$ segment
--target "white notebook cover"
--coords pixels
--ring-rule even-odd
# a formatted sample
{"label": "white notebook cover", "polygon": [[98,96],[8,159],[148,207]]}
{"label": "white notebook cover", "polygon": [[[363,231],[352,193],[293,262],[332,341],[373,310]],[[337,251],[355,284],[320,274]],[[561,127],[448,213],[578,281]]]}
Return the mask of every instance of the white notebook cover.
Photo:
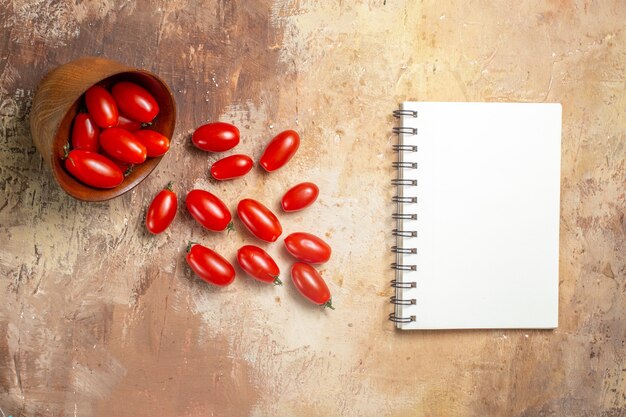
{"label": "white notebook cover", "polygon": [[397,262],[402,265],[415,265],[415,271],[398,271],[396,280],[406,283],[415,282],[415,288],[397,289],[396,296],[402,300],[414,300],[415,304],[396,306],[396,316],[414,319],[408,323],[397,323],[400,329],[533,328],[556,328],[558,324],[558,280],[560,196],[561,105],[553,103],[474,103],[404,102],[400,109],[417,111],[417,117],[401,116],[400,126],[417,129],[416,134],[400,133],[398,142],[417,146],[417,152],[399,152],[400,161],[417,163],[417,169],[399,169],[399,178],[417,179],[417,186],[398,186],[399,196],[417,197],[417,204],[399,204],[399,212],[418,214],[416,220],[398,220],[397,229],[417,232],[417,237],[398,237],[397,245],[402,248],[416,248],[416,254],[398,254]]}

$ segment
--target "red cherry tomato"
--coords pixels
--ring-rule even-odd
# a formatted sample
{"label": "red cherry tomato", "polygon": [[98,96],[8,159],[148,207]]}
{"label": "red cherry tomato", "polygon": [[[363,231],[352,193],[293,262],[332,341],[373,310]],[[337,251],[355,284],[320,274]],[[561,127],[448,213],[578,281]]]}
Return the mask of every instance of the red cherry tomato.
{"label": "red cherry tomato", "polygon": [[72,149],[81,149],[94,152],[98,152],[100,147],[99,141],[100,129],[93,119],[86,113],[78,113],[75,117],[72,129],[71,139]]}
{"label": "red cherry tomato", "polygon": [[108,91],[99,85],[94,85],[87,90],[85,94],[85,103],[89,113],[99,127],[104,128],[115,127],[118,123],[118,109],[114,99]]}
{"label": "red cherry tomato", "polygon": [[252,169],[253,161],[250,157],[241,154],[237,154],[219,160],[214,163],[211,168],[211,175],[217,180],[224,180],[233,179],[245,175]]}
{"label": "red cherry tomato", "polygon": [[186,261],[193,271],[201,278],[207,282],[219,286],[227,286],[233,282],[235,277],[235,271],[232,265],[223,257],[214,251],[199,244],[190,243],[187,249]]}
{"label": "red cherry tomato", "polygon": [[153,200],[148,209],[146,217],[146,226],[149,231],[154,234],[158,234],[164,231],[172,222],[175,217],[177,210],[177,197],[172,188],[172,183],[170,182],[165,189],[161,190]]}
{"label": "red cherry tomato", "polygon": [[146,147],[147,153],[147,157],[156,157],[164,155],[168,151],[170,147],[170,140],[165,136],[160,133],[153,130],[145,129],[134,132],[135,137]]}
{"label": "red cherry tomato", "polygon": [[142,123],[137,121],[132,120],[129,118],[121,114],[119,114],[118,119],[118,124],[116,127],[124,129],[132,133],[137,131],[142,128]]}
{"label": "red cherry tomato", "polygon": [[281,206],[285,212],[292,212],[301,210],[311,205],[317,198],[319,194],[319,188],[314,183],[308,182],[304,182],[293,187],[286,192],[281,201]]}
{"label": "red cherry tomato", "polygon": [[326,262],[330,259],[331,253],[331,247],[325,242],[317,236],[307,233],[292,233],[284,239],[285,246],[289,253],[300,260],[308,263],[317,264]]}
{"label": "red cherry tomato", "polygon": [[123,180],[124,176],[121,169],[103,155],[97,153],[78,149],[70,151],[64,162],[66,169],[75,177],[80,181],[90,186],[98,188],[113,188],[120,184]]}
{"label": "red cherry tomato", "polygon": [[327,285],[317,270],[310,265],[301,262],[297,262],[292,266],[291,273],[292,280],[297,290],[307,299],[316,304],[333,309],[331,295]]}
{"label": "red cherry tomato", "polygon": [[256,200],[250,199],[244,199],[239,202],[237,209],[238,216],[247,228],[259,239],[269,242],[275,242],[282,232],[282,228],[278,219],[269,209]]}
{"label": "red cherry tomato", "polygon": [[280,133],[271,140],[260,159],[260,165],[268,172],[274,171],[282,167],[291,159],[298,149],[300,142],[299,134],[292,130],[288,130]]}
{"label": "red cherry tomato", "polygon": [[195,220],[208,230],[215,231],[222,231],[227,228],[232,231],[233,225],[231,221],[231,214],[227,207],[218,197],[207,191],[198,189],[194,189],[187,194],[186,201],[186,205],[189,212]]}
{"label": "red cherry tomato", "polygon": [[259,281],[276,285],[282,285],[282,281],[279,279],[280,271],[276,263],[268,253],[259,247],[251,245],[247,245],[240,248],[237,253],[237,260],[242,269],[250,276]]}
{"label": "red cherry tomato", "polygon": [[134,135],[134,134],[120,128],[110,128],[102,131],[100,138],[100,143],[105,152],[113,157],[125,162],[135,164],[139,164],[144,162],[147,156],[147,152],[146,148]]}
{"label": "red cherry tomato", "polygon": [[228,123],[220,122],[216,122],[203,125],[196,129],[192,136],[192,141],[195,146],[205,151],[214,152],[222,152],[233,148],[240,142],[240,133],[237,127]]}
{"label": "red cherry tomato", "polygon": [[133,120],[141,122],[149,122],[153,120],[159,112],[159,105],[153,96],[146,90],[142,87],[134,83],[123,81],[115,84],[112,88],[112,95],[118,107],[123,114]]}
{"label": "red cherry tomato", "polygon": [[108,154],[105,150],[101,149],[100,154],[104,156],[111,161],[121,169],[124,174],[124,176],[126,176],[131,173],[134,166],[134,165],[130,163],[123,161],[120,160]]}

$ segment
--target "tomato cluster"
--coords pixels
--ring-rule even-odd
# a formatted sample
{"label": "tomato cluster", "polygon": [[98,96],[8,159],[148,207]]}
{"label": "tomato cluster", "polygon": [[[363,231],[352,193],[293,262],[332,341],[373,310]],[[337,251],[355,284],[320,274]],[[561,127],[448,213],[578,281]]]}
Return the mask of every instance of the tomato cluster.
{"label": "tomato cluster", "polygon": [[[317,270],[309,264],[322,264],[330,259],[331,247],[317,236],[307,233],[292,233],[283,240],[287,251],[297,259],[291,269],[291,278],[296,288],[303,296],[316,304],[332,308],[331,295],[327,285]],[[225,203],[217,196],[207,190],[193,189],[187,193],[185,203],[187,210],[200,225],[209,231],[216,232],[233,230],[232,215]],[[226,259],[213,250],[192,241],[187,248],[186,261],[195,274],[212,285],[227,286],[235,280],[235,269]],[[276,242],[283,232],[279,219],[268,207],[253,199],[242,199],[237,206],[237,216],[253,236],[265,242]],[[259,246],[245,245],[237,251],[237,261],[242,269],[253,278],[261,282],[282,285],[279,267],[269,254]],[[229,123],[217,122],[200,126],[192,136],[192,142],[197,148],[210,152],[223,152],[234,148],[240,141],[240,131]],[[269,173],[285,165],[296,153],[300,142],[299,135],[292,129],[280,133],[269,142],[259,161],[260,165]],[[165,230],[175,217],[177,204],[176,196],[169,185],[166,189],[162,190],[151,203],[146,216],[146,226],[149,231],[156,234]],[[222,181],[240,177],[248,173],[255,163],[248,155],[236,154],[219,160],[213,164],[210,171],[213,178]],[[282,208],[286,212],[298,211],[310,206],[318,198],[319,190],[315,184],[307,182],[296,185],[287,191],[281,199]]]}
{"label": "tomato cluster", "polygon": [[113,188],[119,185],[135,164],[141,164],[148,158],[161,156],[169,150],[171,140],[155,130],[146,129],[159,113],[159,105],[153,96],[141,86],[127,81],[121,81],[113,85],[110,92],[99,84],[89,88],[84,95],[83,101],[87,112],[80,112],[74,117],[70,140],[66,148],[64,164],[68,172],[83,183],[95,188]]}

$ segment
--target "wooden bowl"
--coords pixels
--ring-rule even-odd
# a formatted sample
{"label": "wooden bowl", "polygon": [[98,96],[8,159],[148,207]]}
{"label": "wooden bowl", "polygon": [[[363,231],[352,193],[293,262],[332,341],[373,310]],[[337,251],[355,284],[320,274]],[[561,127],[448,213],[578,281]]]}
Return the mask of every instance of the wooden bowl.
{"label": "wooden bowl", "polygon": [[95,84],[99,84],[107,88],[116,82],[124,80],[139,84],[154,96],[159,105],[160,111],[150,128],[157,131],[171,139],[175,128],[176,108],[174,97],[167,85],[157,76],[147,71],[130,67],[115,61],[94,57],[84,57],[61,66],[48,73],[39,84],[32,105],[30,117],[31,134],[36,147],[51,170],[57,182],[64,191],[73,197],[85,201],[104,201],[118,196],[130,190],[148,176],[161,161],[162,157],[150,158],[142,164],[136,166],[120,185],[111,189],[98,189],[85,185],[73,177],[65,170],[62,158],[65,153],[63,148],[68,142],[70,138],[72,123],[81,103],[82,96],[86,90]]}

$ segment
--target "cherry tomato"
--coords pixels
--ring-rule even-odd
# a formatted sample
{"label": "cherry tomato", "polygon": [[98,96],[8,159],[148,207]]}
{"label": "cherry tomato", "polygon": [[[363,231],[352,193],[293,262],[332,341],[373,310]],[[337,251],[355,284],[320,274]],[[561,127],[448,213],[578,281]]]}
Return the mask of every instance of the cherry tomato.
{"label": "cherry tomato", "polygon": [[253,161],[250,157],[240,154],[235,154],[219,160],[214,163],[211,168],[211,175],[217,180],[226,180],[240,177],[248,173],[252,169]]}
{"label": "cherry tomato", "polygon": [[275,242],[282,232],[282,228],[278,219],[269,209],[256,200],[250,199],[244,199],[239,202],[237,209],[238,216],[247,228],[259,239],[269,242]]}
{"label": "cherry tomato", "polygon": [[73,150],[74,149],[81,149],[94,152],[98,152],[100,147],[99,141],[100,129],[93,119],[88,113],[78,113],[75,117],[72,129],[71,140]]}
{"label": "cherry tomato", "polygon": [[168,151],[170,147],[170,140],[165,136],[160,133],[153,130],[145,129],[134,132],[135,137],[146,147],[147,153],[147,157],[156,157],[164,155]]}
{"label": "cherry tomato", "polygon": [[124,178],[123,171],[103,155],[93,152],[78,149],[70,151],[64,162],[66,169],[75,177],[80,181],[90,186],[98,188],[113,188],[120,184]]}
{"label": "cherry tomato", "polygon": [[102,131],[100,138],[100,143],[103,149],[110,155],[122,161],[134,164],[139,164],[144,162],[147,156],[147,151],[145,146],[136,138],[134,134],[120,128],[110,128]]}
{"label": "cherry tomato", "polygon": [[292,280],[297,290],[307,299],[316,304],[333,309],[331,295],[327,285],[319,273],[315,268],[308,264],[300,262],[297,262],[292,266],[291,273]]}
{"label": "cherry tomato", "polygon": [[115,127],[118,123],[118,109],[114,99],[108,91],[99,85],[94,85],[87,90],[85,94],[85,103],[89,113],[99,127],[104,128]]}
{"label": "cherry tomato", "polygon": [[121,169],[124,174],[124,176],[126,176],[131,173],[134,166],[134,165],[130,163],[123,161],[120,160],[108,154],[105,150],[101,149],[100,154],[104,156],[111,161]]}
{"label": "cherry tomato", "polygon": [[205,151],[214,152],[222,152],[233,148],[240,142],[240,133],[237,127],[228,123],[220,122],[216,122],[203,125],[196,129],[192,136],[192,141],[195,146]]}
{"label": "cherry tomato", "polygon": [[300,142],[299,134],[292,130],[288,130],[280,133],[271,140],[260,159],[260,165],[268,172],[274,171],[282,167],[291,159],[298,149]]}
{"label": "cherry tomato", "polygon": [[284,240],[285,246],[289,253],[300,260],[308,263],[317,264],[326,262],[330,259],[331,253],[331,247],[325,242],[317,236],[307,233],[303,233],[293,233],[287,236]]}
{"label": "cherry tomato", "polygon": [[292,212],[301,210],[311,205],[317,198],[319,194],[319,188],[314,183],[308,182],[303,182],[293,187],[286,192],[281,201],[281,206],[285,212]]}
{"label": "cherry tomato", "polygon": [[213,250],[199,244],[188,243],[186,259],[188,264],[194,272],[194,273],[207,282],[219,286],[226,286],[232,283],[235,277],[235,271],[232,265],[224,258]]}
{"label": "cherry tomato", "polygon": [[142,128],[142,123],[137,121],[132,120],[128,118],[122,114],[119,114],[118,119],[118,124],[116,127],[124,129],[132,133],[137,131]]}
{"label": "cherry tomato", "polygon": [[133,120],[141,122],[149,122],[153,120],[159,112],[159,105],[153,96],[146,90],[142,87],[132,82],[123,81],[115,84],[112,88],[112,94],[118,107],[123,114]]}
{"label": "cherry tomato", "polygon": [[282,281],[279,279],[280,271],[276,263],[268,253],[259,247],[252,245],[247,245],[240,248],[237,253],[237,260],[242,269],[250,276],[259,281],[266,283],[272,283],[275,285],[282,285]]}
{"label": "cherry tomato", "polygon": [[177,197],[172,188],[172,183],[170,182],[165,189],[161,190],[153,200],[148,209],[146,217],[146,226],[149,231],[154,234],[158,234],[164,231],[172,222],[175,217],[177,210]]}
{"label": "cherry tomato", "polygon": [[187,194],[186,201],[186,205],[189,212],[195,220],[208,230],[215,231],[222,231],[227,228],[229,231],[233,229],[230,212],[226,205],[215,195],[207,191],[198,189],[194,189]]}

